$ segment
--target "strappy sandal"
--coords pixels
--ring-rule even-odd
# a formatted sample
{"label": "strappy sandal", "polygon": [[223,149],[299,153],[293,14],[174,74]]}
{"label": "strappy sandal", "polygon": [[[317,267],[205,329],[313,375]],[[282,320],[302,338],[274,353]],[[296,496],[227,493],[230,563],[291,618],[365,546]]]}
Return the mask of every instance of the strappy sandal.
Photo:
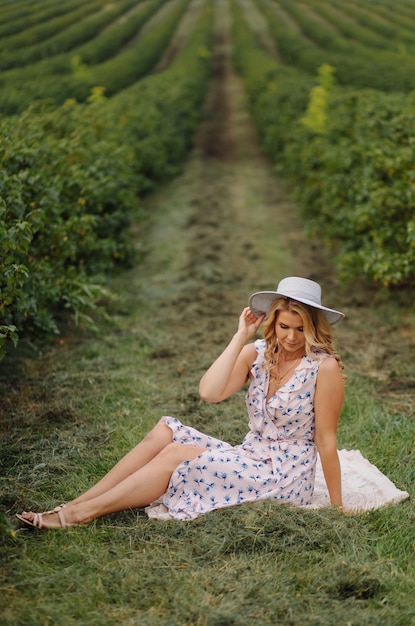
{"label": "strappy sandal", "polygon": [[[24,524],[31,527],[41,529],[45,529],[49,530],[60,528],[64,529],[72,526],[76,526],[76,524],[67,523],[62,509],[63,509],[65,505],[61,505],[55,508],[55,510],[42,513],[33,513],[34,516],[32,520],[28,519],[21,514],[16,514],[16,517]],[[44,525],[43,516],[52,514],[53,513],[57,513],[60,523],[60,527],[49,527]]]}

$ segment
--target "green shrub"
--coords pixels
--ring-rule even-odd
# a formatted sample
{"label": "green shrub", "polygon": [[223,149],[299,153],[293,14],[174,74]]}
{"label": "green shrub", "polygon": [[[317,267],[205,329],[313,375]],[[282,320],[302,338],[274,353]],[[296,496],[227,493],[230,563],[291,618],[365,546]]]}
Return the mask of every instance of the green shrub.
{"label": "green shrub", "polygon": [[[58,75],[48,75],[21,83],[14,82],[6,84],[7,88],[3,90],[0,96],[0,111],[6,115],[16,114],[22,111],[34,100],[51,99],[58,105],[63,104],[66,99],[73,98],[79,101],[85,101],[93,87],[98,85],[104,87],[106,95],[113,95],[119,91],[128,87],[151,71],[168,44],[184,12],[189,4],[189,0],[180,0],[177,4],[172,6],[167,14],[133,45],[123,52],[99,64],[89,66],[83,63],[83,58],[78,59],[73,66],[74,71],[70,74]],[[159,6],[161,0],[155,0],[146,7],[143,15],[149,17]]]}
{"label": "green shrub", "polygon": [[0,7],[0,37],[4,38],[13,36],[20,32],[37,26],[41,23],[63,15],[72,9],[75,9],[83,3],[79,0],[69,0],[57,3],[56,0],[42,0],[42,2],[25,3],[23,11],[22,2],[10,2],[7,6],[4,1]]}
{"label": "green shrub", "polygon": [[[414,216],[415,194],[415,95],[404,96],[367,90],[357,90],[328,86],[324,75],[319,81],[292,68],[280,66],[269,58],[244,20],[238,5],[234,2],[234,35],[236,64],[244,79],[254,117],[264,149],[278,169],[292,182],[296,197],[300,201],[311,235],[333,248],[340,277],[348,281],[358,275],[382,286],[396,287],[415,283],[415,221]],[[316,87],[323,96],[315,106]]]}
{"label": "green shrub", "polygon": [[[296,171],[295,178],[300,184],[306,215],[312,219],[313,231],[328,242],[337,242],[339,253],[337,259],[340,275],[348,280],[361,273],[369,280],[387,286],[397,286],[415,282],[414,210],[415,162],[415,98],[413,94],[405,97],[366,91],[346,91],[338,90],[330,105],[326,131],[322,134],[297,132],[295,144],[285,153],[291,177]],[[301,174],[297,175],[299,163]]]}
{"label": "green shrub", "polygon": [[[78,53],[81,57],[91,48],[95,47],[95,39],[105,45],[105,53],[96,62],[109,58],[116,49],[111,43],[115,38],[119,31],[133,34],[138,28],[135,15],[130,16],[120,24],[111,24],[113,22],[139,2],[139,0],[125,0],[83,20],[76,19],[74,24],[66,27],[52,36],[41,40],[32,45],[27,45],[11,53],[6,40],[4,44],[4,50],[0,52],[0,70],[5,70],[29,65],[28,71],[3,74],[2,83],[9,83],[15,80],[26,80],[33,79],[36,75],[44,77],[50,70],[69,71],[71,55],[62,54],[79,47]],[[43,63],[34,65],[38,60],[47,59]],[[109,24],[111,28],[105,29]]]}
{"label": "green shrub", "polygon": [[110,100],[103,97],[100,88],[95,89],[85,105],[71,101],[57,109],[46,104],[34,105],[20,116],[0,119],[0,251],[0,356],[4,356],[8,340],[16,341],[21,332],[57,332],[57,315],[62,308],[71,309],[77,317],[87,315],[105,289],[107,275],[118,265],[131,263],[133,251],[129,228],[131,217],[140,217],[138,199],[162,181],[178,172],[191,144],[194,129],[199,120],[210,74],[213,16],[211,3],[207,2],[181,53],[166,71],[149,77]]}
{"label": "green shrub", "polygon": [[[279,19],[268,0],[255,0],[258,7],[263,13],[267,21],[270,32],[274,38],[280,54],[284,62],[310,74],[315,75],[321,65],[328,64],[336,68],[336,76],[339,84],[363,89],[370,88],[394,92],[408,92],[415,89],[415,59],[410,56],[388,50],[376,51],[358,44],[353,44],[342,38],[335,36],[330,30],[313,20],[309,20],[296,3],[286,0],[284,5],[301,23],[304,33]],[[322,47],[315,45],[307,37],[305,33],[318,38]]]}
{"label": "green shrub", "polygon": [[[91,14],[92,12],[101,8],[103,4],[103,0],[94,0],[86,3],[71,0],[65,4],[66,10],[63,15],[51,19],[43,18],[42,13],[36,14],[36,21],[34,25],[19,32],[13,36],[3,38],[0,44],[0,50],[6,50],[8,54],[15,50],[38,43],[56,34],[59,30],[64,29],[76,22],[78,22]],[[25,24],[25,18],[23,18],[23,24]],[[47,11],[45,15],[50,15]]]}
{"label": "green shrub", "polygon": [[1,246],[1,324],[10,326],[31,328],[48,332],[56,332],[55,312],[59,307],[70,305],[79,316],[85,307],[80,294],[92,288],[89,277],[107,273],[117,263],[130,263],[133,248],[124,233],[137,202],[132,177],[132,158],[128,145],[119,144],[104,136],[96,115],[103,103],[95,103],[83,108],[72,103],[57,111],[32,107],[17,120],[12,118],[1,120],[0,127],[2,141],[0,150]]}

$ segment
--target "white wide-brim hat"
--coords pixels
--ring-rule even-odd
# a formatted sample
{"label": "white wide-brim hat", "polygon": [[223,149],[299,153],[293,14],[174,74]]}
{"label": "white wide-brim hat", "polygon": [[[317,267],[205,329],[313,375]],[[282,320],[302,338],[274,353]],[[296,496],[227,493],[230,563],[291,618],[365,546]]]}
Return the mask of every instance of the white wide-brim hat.
{"label": "white wide-brim hat", "polygon": [[299,277],[287,277],[280,281],[276,291],[262,291],[252,294],[249,299],[249,306],[253,313],[258,317],[269,312],[272,304],[275,300],[283,298],[288,298],[321,310],[330,324],[334,325],[343,319],[345,315],[341,312],[321,305],[321,288],[319,284],[312,280]]}

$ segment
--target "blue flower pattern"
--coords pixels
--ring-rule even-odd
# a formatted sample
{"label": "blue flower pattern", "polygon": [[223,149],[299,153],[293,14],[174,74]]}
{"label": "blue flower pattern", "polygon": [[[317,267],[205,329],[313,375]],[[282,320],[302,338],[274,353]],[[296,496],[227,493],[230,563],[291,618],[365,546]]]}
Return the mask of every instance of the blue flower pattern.
{"label": "blue flower pattern", "polygon": [[314,398],[318,369],[321,361],[330,355],[317,351],[312,357],[304,356],[288,382],[284,385],[267,401],[269,375],[264,367],[265,340],[261,339],[255,342],[257,357],[251,369],[251,381],[245,398],[249,420],[249,431],[240,445],[234,446],[184,425],[174,417],[165,416],[161,419],[172,429],[174,441],[184,444],[200,446],[207,449],[195,459],[185,461],[179,465],[173,473],[163,501],[172,517],[179,520],[190,520],[214,510],[260,499],[272,499],[279,502],[297,505],[309,504],[313,494],[317,453],[314,437]]}

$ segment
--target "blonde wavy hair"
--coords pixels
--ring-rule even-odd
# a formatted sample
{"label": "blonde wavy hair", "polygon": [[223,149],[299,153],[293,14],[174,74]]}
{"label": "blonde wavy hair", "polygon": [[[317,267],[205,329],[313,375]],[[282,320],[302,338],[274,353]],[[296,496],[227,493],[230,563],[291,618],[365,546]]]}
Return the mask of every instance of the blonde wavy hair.
{"label": "blonde wavy hair", "polygon": [[322,351],[334,357],[338,363],[341,370],[344,371],[344,366],[333,345],[333,337],[330,324],[329,323],[321,310],[288,298],[278,298],[272,304],[263,324],[263,335],[266,341],[266,349],[264,354],[265,360],[265,368],[269,370],[272,366],[275,353],[278,349],[276,329],[276,323],[280,312],[285,311],[293,312],[299,314],[303,322],[303,329],[305,340],[305,344],[306,354],[313,359],[317,358],[316,351]]}

